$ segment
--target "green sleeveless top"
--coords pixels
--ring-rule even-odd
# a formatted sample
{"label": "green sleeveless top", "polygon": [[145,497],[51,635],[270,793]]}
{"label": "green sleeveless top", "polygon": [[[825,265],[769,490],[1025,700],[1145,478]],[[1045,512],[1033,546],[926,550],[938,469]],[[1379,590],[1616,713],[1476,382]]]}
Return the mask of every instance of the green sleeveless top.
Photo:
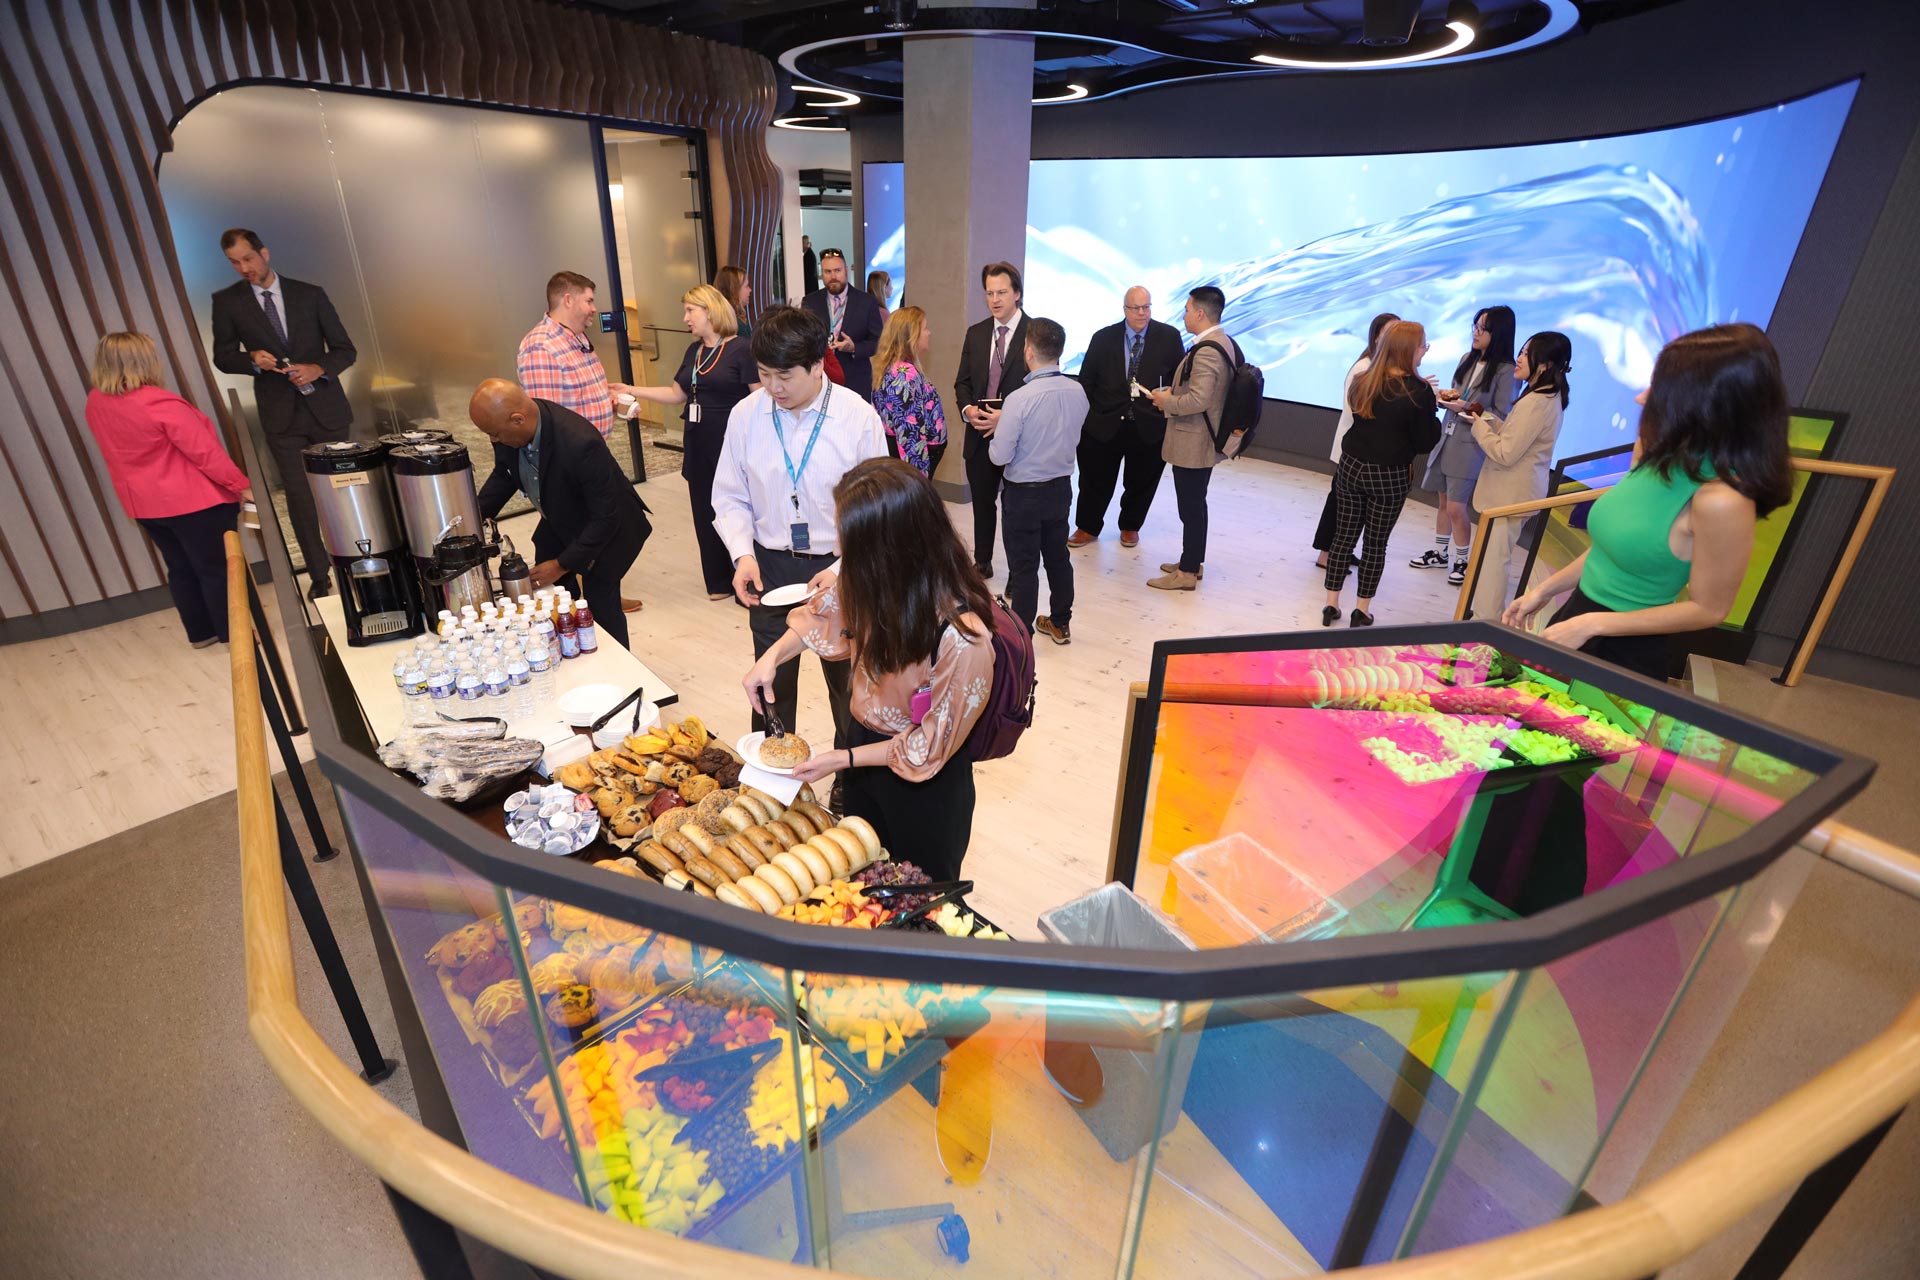
{"label": "green sleeveless top", "polygon": [[[1672,524],[1705,481],[1695,482],[1678,466],[1667,479],[1654,468],[1640,464],[1591,506],[1587,524],[1591,542],[1578,587],[1587,597],[1618,613],[1672,604],[1689,581],[1691,564],[1674,556],[1668,543]],[[1714,478],[1711,463],[1702,463],[1706,479]]]}

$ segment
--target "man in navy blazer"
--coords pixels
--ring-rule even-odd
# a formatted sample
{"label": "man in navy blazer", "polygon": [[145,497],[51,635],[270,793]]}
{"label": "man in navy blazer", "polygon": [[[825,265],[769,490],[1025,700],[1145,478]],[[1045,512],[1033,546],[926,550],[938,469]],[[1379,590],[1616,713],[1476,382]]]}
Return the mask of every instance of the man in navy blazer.
{"label": "man in navy blazer", "polygon": [[529,396],[521,386],[507,379],[489,379],[478,386],[469,404],[469,417],[494,446],[493,471],[477,496],[481,517],[494,518],[516,492],[525,494],[541,514],[533,534],[534,559],[530,577],[536,589],[569,579],[569,591],[588,602],[601,633],[629,648],[628,621],[621,604],[621,580],[640,553],[651,532],[648,509],[625,478],[595,424],[564,406]]}
{"label": "man in navy blazer", "polygon": [[1068,543],[1072,548],[1088,545],[1099,536],[1124,465],[1125,478],[1118,516],[1121,545],[1134,548],[1165,468],[1161,450],[1166,428],[1165,416],[1147,398],[1132,393],[1135,382],[1149,390],[1169,383],[1185,352],[1179,332],[1171,326],[1151,319],[1152,296],[1144,286],[1133,286],[1124,295],[1122,321],[1097,331],[1089,342],[1078,373],[1090,405],[1078,448],[1080,479],[1075,531]]}
{"label": "man in navy blazer", "polygon": [[846,387],[868,400],[872,392],[871,360],[876,353],[884,322],[879,306],[871,295],[849,284],[846,260],[840,249],[828,248],[821,253],[819,260],[823,288],[804,296],[801,307],[822,319],[829,331],[831,349],[838,357],[844,373]]}
{"label": "man in navy blazer", "polygon": [[223,252],[242,280],[212,295],[213,363],[224,373],[253,376],[256,409],[265,438],[284,485],[289,515],[316,598],[329,592],[330,563],[307,482],[301,453],[308,445],[347,439],[353,413],[339,378],[358,355],[323,287],[280,276],[270,265],[270,252],[254,231],[233,227],[220,237]]}

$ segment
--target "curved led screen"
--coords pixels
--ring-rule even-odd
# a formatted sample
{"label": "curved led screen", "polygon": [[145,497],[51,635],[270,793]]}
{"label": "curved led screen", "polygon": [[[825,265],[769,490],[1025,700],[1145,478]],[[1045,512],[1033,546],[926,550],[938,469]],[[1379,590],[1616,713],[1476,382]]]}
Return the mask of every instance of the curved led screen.
{"label": "curved led screen", "polygon": [[[1386,310],[1425,323],[1432,346],[1423,371],[1446,378],[1468,345],[1473,315],[1483,305],[1506,304],[1517,312],[1518,339],[1555,328],[1573,340],[1573,399],[1556,453],[1567,457],[1630,440],[1638,419],[1634,403],[1664,342],[1693,328],[1734,319],[1767,325],[1856,91],[1852,82],[1787,103],[1708,122],[1609,137],[1480,150],[1357,156],[1042,160],[1032,163],[1026,254],[1026,310],[1058,320],[1068,329],[1067,369],[1073,370],[1093,330],[1119,320],[1122,290],[1143,283],[1154,293],[1156,317],[1177,324],[1186,290],[1216,282],[1228,295],[1227,327],[1265,371],[1269,396],[1333,408],[1372,315]],[[868,164],[864,176],[870,268],[905,274],[903,165]]]}

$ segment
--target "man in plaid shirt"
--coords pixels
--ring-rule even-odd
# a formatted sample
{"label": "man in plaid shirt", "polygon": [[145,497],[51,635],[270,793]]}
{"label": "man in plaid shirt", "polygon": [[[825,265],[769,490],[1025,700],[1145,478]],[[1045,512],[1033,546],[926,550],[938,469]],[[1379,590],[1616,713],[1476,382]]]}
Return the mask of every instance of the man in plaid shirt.
{"label": "man in plaid shirt", "polygon": [[[561,405],[592,422],[604,439],[609,436],[615,424],[614,397],[634,390],[627,384],[610,382],[585,332],[596,314],[595,281],[572,271],[559,271],[550,278],[546,286],[547,313],[522,339],[516,358],[517,380],[529,396]],[[622,597],[624,612],[635,612],[643,606],[639,599]]]}

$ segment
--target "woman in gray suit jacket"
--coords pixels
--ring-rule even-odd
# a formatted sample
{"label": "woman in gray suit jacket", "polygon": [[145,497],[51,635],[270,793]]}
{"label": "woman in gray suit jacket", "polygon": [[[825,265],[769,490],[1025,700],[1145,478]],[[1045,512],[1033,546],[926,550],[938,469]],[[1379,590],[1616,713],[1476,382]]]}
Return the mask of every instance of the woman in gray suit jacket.
{"label": "woman in gray suit jacket", "polygon": [[[1546,330],[1529,338],[1515,358],[1515,376],[1526,386],[1505,417],[1491,410],[1461,419],[1470,425],[1474,441],[1484,451],[1485,461],[1472,494],[1471,507],[1475,513],[1510,504],[1536,500],[1547,496],[1553,452],[1569,395],[1570,341],[1563,333]],[[1508,601],[1510,557],[1522,519],[1508,518],[1495,521],[1488,531],[1479,574],[1472,598],[1472,614],[1483,619],[1499,619]]]}

